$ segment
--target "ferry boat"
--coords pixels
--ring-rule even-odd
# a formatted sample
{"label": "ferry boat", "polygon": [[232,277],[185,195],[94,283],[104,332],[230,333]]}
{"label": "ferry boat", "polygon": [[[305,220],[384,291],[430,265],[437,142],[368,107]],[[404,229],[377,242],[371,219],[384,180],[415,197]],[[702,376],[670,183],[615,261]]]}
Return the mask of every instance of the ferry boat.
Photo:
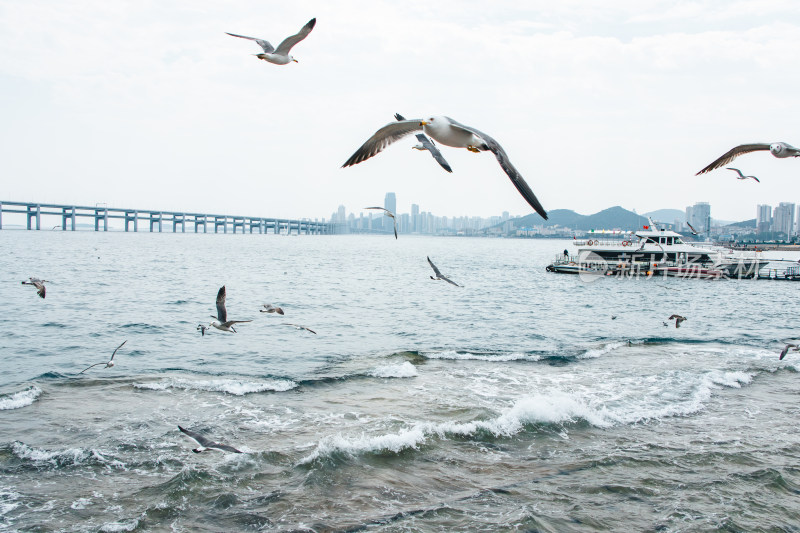
{"label": "ferry boat", "polygon": [[760,252],[741,252],[707,243],[689,243],[684,241],[682,234],[658,227],[652,223],[640,230],[632,232],[609,231],[605,230],[593,231],[588,239],[572,242],[577,249],[572,255],[567,249],[548,266],[547,271],[570,273],[602,269],[608,274],[618,273],[713,278],[727,277],[741,279],[754,277],[769,261],[760,257]]}

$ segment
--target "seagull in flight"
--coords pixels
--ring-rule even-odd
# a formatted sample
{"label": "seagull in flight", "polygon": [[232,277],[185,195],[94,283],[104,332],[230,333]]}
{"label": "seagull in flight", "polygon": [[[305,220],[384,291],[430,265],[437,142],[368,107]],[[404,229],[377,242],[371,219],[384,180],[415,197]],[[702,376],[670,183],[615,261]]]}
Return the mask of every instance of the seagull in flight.
{"label": "seagull in flight", "polygon": [[757,177],[750,175],[746,176],[737,168],[730,167],[726,167],[726,169],[731,170],[736,172],[739,176],[737,179],[742,180],[750,178],[754,179],[755,181],[760,183],[760,181]]}
{"label": "seagull in flight", "polygon": [[[452,169],[433,142],[425,135],[421,133],[415,135],[419,143],[411,148],[421,151],[428,150],[436,161],[448,172],[452,173]],[[406,119],[401,115],[397,113],[395,115],[396,120],[403,121]]]}
{"label": "seagull in flight", "polygon": [[185,434],[196,441],[199,445],[198,447],[191,450],[195,453],[199,453],[211,449],[215,449],[235,453],[244,453],[239,450],[231,446],[224,444],[215,442],[196,432],[188,430],[178,425],[178,429]]}
{"label": "seagull in flight", "polygon": [[674,314],[670,316],[668,320],[675,320],[675,325],[676,329],[679,328],[681,323],[686,320],[686,318],[682,316],[675,314]]}
{"label": "seagull in flight", "polygon": [[704,168],[695,174],[698,175],[705,173],[728,164],[740,155],[756,151],[768,151],[775,157],[779,158],[796,157],[800,157],[800,149],[794,147],[784,142],[778,142],[774,143],[761,143],[745,144],[735,147],[724,154]]}
{"label": "seagull in flight", "polygon": [[32,277],[28,279],[31,281],[22,281],[21,284],[26,285],[30,285],[34,286],[37,290],[37,295],[43,299],[45,298],[46,292],[46,288],[44,284],[49,281],[36,278]]}
{"label": "seagull in flight", "polygon": [[794,351],[800,351],[800,346],[796,344],[789,343],[784,347],[780,354],[779,359],[779,360],[783,360],[783,359],[791,348]]}
{"label": "seagull in flight", "polygon": [[394,229],[394,233],[396,240],[398,236],[397,231],[397,224],[395,214],[390,211],[390,210],[380,207],[367,207],[363,209],[379,210],[383,210],[385,212],[385,216],[389,216],[393,219]]}
{"label": "seagull in flight", "polygon": [[249,320],[227,321],[227,313],[225,305],[226,293],[226,289],[223,285],[219,290],[216,300],[217,316],[211,316],[216,319],[208,325],[220,330],[237,333],[233,326],[234,324],[241,323],[250,322],[253,320]]}
{"label": "seagull in flight", "polygon": [[434,271],[436,277],[430,276],[431,279],[436,280],[443,280],[458,287],[461,286],[441,274],[439,270],[433,263],[428,256],[426,256],[429,264]]}
{"label": "seagull in flight", "polygon": [[114,357],[117,352],[127,341],[127,339],[114,350],[110,359],[107,363],[98,363],[90,366],[78,373],[81,374],[88,370],[95,366],[101,365],[105,364],[104,368],[109,368],[115,365],[114,361]]}
{"label": "seagull in flight", "polygon": [[261,306],[265,309],[261,309],[260,312],[265,313],[276,313],[280,315],[284,315],[285,314],[282,308],[281,307],[277,307],[270,304],[264,304]]}
{"label": "seagull in flight", "polygon": [[254,55],[258,58],[274,64],[285,65],[291,62],[299,62],[289,52],[295,45],[307,37],[314,27],[317,19],[313,18],[305,25],[301,29],[297,34],[288,37],[281,42],[276,49],[267,41],[262,39],[225,32],[229,35],[236,37],[255,41],[265,52]]}
{"label": "seagull in flight", "polygon": [[692,235],[698,235],[697,231],[693,227],[687,220],[687,225],[690,229],[692,233]]}
{"label": "seagull in flight", "polygon": [[342,166],[347,167],[360,163],[376,155],[392,143],[413,132],[421,130],[439,143],[448,146],[467,149],[472,152],[491,151],[497,159],[501,167],[510,179],[518,191],[534,210],[545,219],[549,218],[546,212],[522,176],[511,163],[505,151],[496,140],[474,128],[462,124],[448,117],[440,116],[423,119],[415,119],[393,122],[381,128],[368,139]]}
{"label": "seagull in flight", "polygon": [[206,331],[207,330],[211,327],[210,326],[206,326],[202,324],[198,324],[197,328],[196,329],[201,332],[201,335],[204,336]]}
{"label": "seagull in flight", "polygon": [[316,335],[317,333],[309,328],[304,326],[290,323],[286,323],[283,325],[291,326],[299,330],[306,330]]}

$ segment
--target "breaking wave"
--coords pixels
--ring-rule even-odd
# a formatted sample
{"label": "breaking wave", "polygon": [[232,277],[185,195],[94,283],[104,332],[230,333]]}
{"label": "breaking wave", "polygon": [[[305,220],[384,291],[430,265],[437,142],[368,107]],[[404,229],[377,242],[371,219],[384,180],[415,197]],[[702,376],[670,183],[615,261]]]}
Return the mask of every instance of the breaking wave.
{"label": "breaking wave", "polygon": [[42,393],[41,389],[35,386],[32,386],[20,391],[6,395],[0,396],[0,410],[6,410],[17,409],[31,405],[39,398]]}
{"label": "breaking wave", "polygon": [[239,396],[261,392],[283,392],[293,389],[298,386],[293,380],[281,379],[261,381],[251,381],[236,379],[193,380],[181,378],[170,378],[162,381],[147,383],[134,383],[135,388],[160,391],[172,389],[195,390],[224,393]]}

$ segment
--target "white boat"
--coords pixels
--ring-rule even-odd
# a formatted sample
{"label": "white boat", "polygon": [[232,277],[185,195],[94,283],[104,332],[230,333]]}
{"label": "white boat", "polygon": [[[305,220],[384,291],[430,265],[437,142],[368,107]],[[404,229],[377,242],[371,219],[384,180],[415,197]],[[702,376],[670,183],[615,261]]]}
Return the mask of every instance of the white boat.
{"label": "white boat", "polygon": [[636,272],[659,273],[670,276],[705,277],[753,278],[768,261],[760,256],[760,252],[741,252],[710,244],[702,245],[684,242],[682,235],[676,232],[659,228],[652,223],[641,230],[630,232],[596,230],[585,240],[577,240],[572,243],[578,249],[573,253],[558,258],[547,270],[558,271],[563,264],[571,262],[585,268],[630,272],[633,265]]}

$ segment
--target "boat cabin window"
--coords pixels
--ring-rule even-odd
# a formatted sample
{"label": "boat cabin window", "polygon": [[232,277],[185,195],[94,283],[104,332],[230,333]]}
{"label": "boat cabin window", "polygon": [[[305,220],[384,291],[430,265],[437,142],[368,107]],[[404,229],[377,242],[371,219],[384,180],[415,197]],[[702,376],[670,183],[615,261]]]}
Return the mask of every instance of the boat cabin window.
{"label": "boat cabin window", "polygon": [[675,238],[674,243],[677,244],[684,244],[682,240],[679,238]]}
{"label": "boat cabin window", "polygon": [[659,243],[662,244],[666,244],[666,238],[664,237],[660,237],[659,239]]}

